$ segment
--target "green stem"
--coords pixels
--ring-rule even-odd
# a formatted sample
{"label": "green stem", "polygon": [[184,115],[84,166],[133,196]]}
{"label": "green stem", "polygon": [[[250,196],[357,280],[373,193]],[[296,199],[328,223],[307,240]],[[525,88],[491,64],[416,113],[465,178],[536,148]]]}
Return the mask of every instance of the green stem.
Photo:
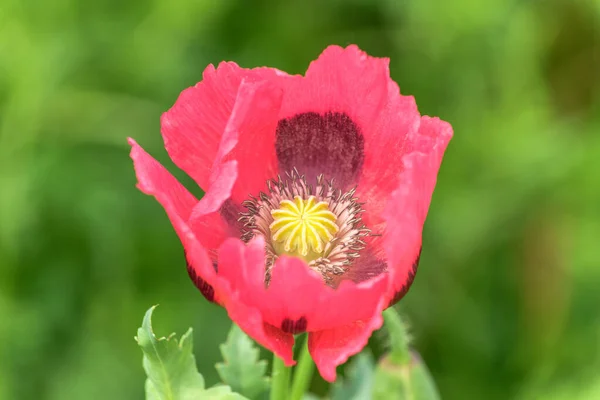
{"label": "green stem", "polygon": [[305,338],[299,358],[298,364],[295,369],[294,374],[290,398],[288,399],[293,400],[301,400],[309,387],[313,374],[315,366],[308,349],[308,335],[305,335]]}
{"label": "green stem", "polygon": [[272,373],[272,380],[271,387],[270,400],[286,400],[288,397],[290,375],[291,369],[286,367],[281,359],[274,354],[273,356]]}
{"label": "green stem", "polygon": [[385,322],[385,326],[389,333],[391,344],[390,361],[398,365],[405,365],[410,363],[411,355],[409,346],[410,340],[405,326],[402,321],[400,316],[394,308],[390,306],[383,314]]}

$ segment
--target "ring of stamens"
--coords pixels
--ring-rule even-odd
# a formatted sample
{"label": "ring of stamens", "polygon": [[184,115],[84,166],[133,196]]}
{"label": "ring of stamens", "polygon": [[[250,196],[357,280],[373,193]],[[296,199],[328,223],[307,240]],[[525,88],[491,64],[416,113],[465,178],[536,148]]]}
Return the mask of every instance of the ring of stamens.
{"label": "ring of stamens", "polygon": [[362,209],[353,189],[345,193],[335,189],[332,181],[326,181],[322,175],[318,177],[315,186],[309,185],[304,177],[295,170],[288,174],[285,180],[280,178],[267,182],[268,192],[260,194],[258,198],[251,197],[242,204],[249,210],[241,214],[239,220],[242,224],[242,240],[248,241],[257,235],[265,237],[266,248],[265,283],[269,284],[271,268],[278,256],[285,255],[296,256],[305,260],[311,268],[320,273],[326,283],[334,287],[342,276],[359,256],[365,245],[364,237],[370,235],[370,230],[363,225],[360,217]]}

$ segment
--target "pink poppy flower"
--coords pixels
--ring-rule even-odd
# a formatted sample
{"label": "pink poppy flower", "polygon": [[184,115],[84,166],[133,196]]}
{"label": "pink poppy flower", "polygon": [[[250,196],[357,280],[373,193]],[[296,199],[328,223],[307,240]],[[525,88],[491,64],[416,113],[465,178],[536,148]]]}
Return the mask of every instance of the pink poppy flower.
{"label": "pink poppy flower", "polygon": [[413,97],[400,95],[398,86],[389,76],[388,59],[370,57],[355,46],[344,48],[330,45],[309,67],[305,76],[290,75],[273,68],[244,69],[231,62],[208,66],[200,83],[183,91],[173,107],[161,117],[164,144],[172,160],[205,190],[205,196],[199,201],[131,138],[131,155],[141,190],[161,202],[183,244],[190,276],[205,298],[226,308],[230,318],[254,339],[283,359],[286,365],[293,365],[294,334],[309,332],[308,348],[322,376],[330,382],[336,379],[336,367],[363,348],[372,332],[382,326],[382,311],[406,294],[416,273],[421,247],[421,235],[443,154],[453,132],[448,122],[420,115]]}

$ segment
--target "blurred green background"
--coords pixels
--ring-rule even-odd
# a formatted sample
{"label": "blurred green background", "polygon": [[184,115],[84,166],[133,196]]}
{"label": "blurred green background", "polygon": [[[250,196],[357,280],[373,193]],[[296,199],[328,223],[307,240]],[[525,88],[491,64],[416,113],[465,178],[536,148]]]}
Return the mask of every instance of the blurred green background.
{"label": "blurred green background", "polygon": [[[138,192],[125,138],[131,136],[175,172],[163,148],[159,130],[159,115],[171,106],[181,90],[196,83],[207,64],[231,59],[246,67],[266,65],[301,74],[326,45],[355,43],[372,55],[391,57],[391,73],[405,94],[415,95],[422,114],[437,115],[452,123],[456,134],[448,149],[425,228],[423,254],[417,280],[399,308],[409,320],[416,345],[434,375],[444,399],[569,399],[600,399],[600,2],[596,0],[465,0],[215,1],[57,0],[50,2],[3,0],[0,4],[0,399],[141,399],[144,391],[141,353],[132,339],[147,307],[160,302],[154,323],[159,335],[195,327],[195,354],[209,384],[217,381],[213,366],[230,323],[224,310],[206,303],[187,277],[181,245],[162,209],[154,199]],[[189,188],[193,183],[177,171]]]}

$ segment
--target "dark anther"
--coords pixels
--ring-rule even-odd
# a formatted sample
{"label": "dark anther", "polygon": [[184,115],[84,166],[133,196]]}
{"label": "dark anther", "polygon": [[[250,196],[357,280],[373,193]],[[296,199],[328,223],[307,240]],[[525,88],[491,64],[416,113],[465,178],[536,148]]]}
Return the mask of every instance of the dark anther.
{"label": "dark anther", "polygon": [[[186,255],[186,263],[188,274],[194,284],[199,290],[206,299],[211,302],[214,302],[215,293],[213,287],[198,275],[188,260]],[[216,263],[213,264],[216,270]]]}
{"label": "dark anther", "polygon": [[328,179],[334,179],[338,188],[343,189],[355,182],[359,175],[364,162],[364,138],[358,126],[346,114],[337,112],[328,112],[322,115],[314,112],[307,112],[279,121],[276,130],[276,141],[275,145],[280,171],[290,171],[296,168],[313,184],[316,177],[322,174]]}
{"label": "dark anther", "polygon": [[295,321],[288,318],[284,319],[281,325],[282,330],[287,333],[297,334],[305,332],[307,327],[307,320],[305,317],[301,317]]}
{"label": "dark anther", "polygon": [[405,296],[412,284],[416,275],[420,259],[422,247],[421,247],[408,275],[408,278],[406,282],[399,291],[396,292],[396,293],[388,305],[389,307],[395,304]]}

